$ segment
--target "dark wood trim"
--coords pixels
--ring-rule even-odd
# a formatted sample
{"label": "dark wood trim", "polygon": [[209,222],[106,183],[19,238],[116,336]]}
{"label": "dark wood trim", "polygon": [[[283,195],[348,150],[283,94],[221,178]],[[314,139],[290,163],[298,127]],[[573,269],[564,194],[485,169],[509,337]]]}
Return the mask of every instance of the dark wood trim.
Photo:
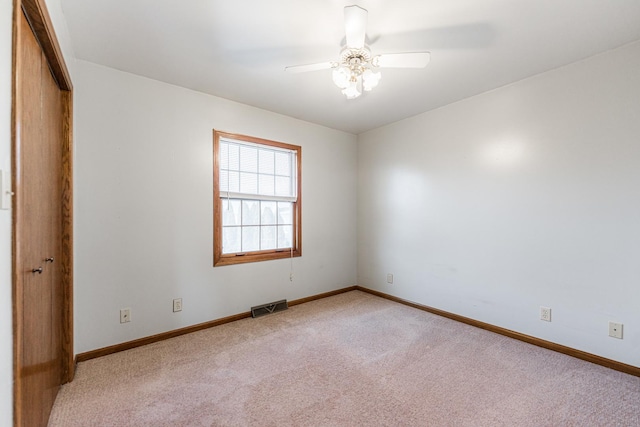
{"label": "dark wood trim", "polygon": [[62,152],[62,247],[61,279],[63,290],[63,325],[61,337],[62,341],[62,383],[72,382],[75,372],[74,355],[73,296],[73,200],[73,91],[66,91],[62,93],[63,105],[63,140],[64,146]]}
{"label": "dark wood trim", "polygon": [[[214,130],[213,129],[213,212],[213,255],[213,266],[222,266],[289,258],[294,257],[300,257],[302,253],[302,151],[300,146],[243,135]],[[220,137],[260,144],[296,151],[297,155],[297,201],[293,203],[294,226],[293,247],[293,253],[289,250],[276,250],[249,252],[242,254],[222,254],[222,209],[220,201],[219,176],[219,159],[217,154],[219,149]]]}
{"label": "dark wood trim", "polygon": [[183,335],[217,326],[251,317],[251,312],[249,311],[219,319],[198,324],[134,340],[78,354],[76,358],[77,363],[96,358],[119,352],[154,343]]}
{"label": "dark wood trim", "polygon": [[298,146],[297,153],[297,200],[294,206],[294,213],[295,235],[291,238],[295,239],[294,252],[294,256],[302,256],[302,184],[302,148]]}
{"label": "dark wood trim", "polygon": [[62,54],[45,2],[45,0],[21,0],[21,6],[29,22],[36,37],[42,48],[49,63],[52,72],[61,90],[66,91],[72,91],[72,86],[71,79]]}
{"label": "dark wood trim", "polygon": [[596,364],[615,370],[639,377],[640,377],[640,367],[638,367],[609,359],[559,344],[507,329],[438,309],[410,301],[381,292],[356,285],[355,289],[405,305],[456,321],[483,329],[541,347]]}
{"label": "dark wood trim", "polygon": [[[215,267],[221,266],[264,261],[279,259],[288,259],[292,257],[290,250],[270,250],[272,251],[248,252],[244,253],[241,255],[234,254],[230,255],[220,255],[214,265]],[[300,257],[301,255],[299,251],[293,250],[293,257]]]}
{"label": "dark wood trim", "polygon": [[219,138],[217,132],[213,129],[213,174],[212,178],[213,190],[213,197],[212,201],[213,213],[213,265],[215,266],[222,255],[222,240],[219,236],[220,232],[216,227],[222,224],[222,213],[219,205],[219,196],[220,194],[218,180],[219,182],[219,169],[220,165],[219,158],[217,154],[219,147]]}
{"label": "dark wood trim", "polygon": [[[119,352],[150,344],[183,335],[251,317],[251,312],[249,311],[219,319],[198,324],[134,340],[99,349],[77,354],[75,361],[77,363]],[[288,302],[288,306],[293,306],[324,298],[355,290],[357,286],[353,286],[320,294],[295,300]]]}
{"label": "dark wood trim", "polygon": [[[357,290],[421,310],[512,338],[587,361],[612,369],[632,375],[640,377],[640,368],[595,355],[558,344],[479,321],[442,310],[420,304],[387,294],[360,286],[352,286],[290,301],[287,305],[290,307],[352,291]],[[250,311],[239,314],[151,336],[79,354],[75,357],[77,363],[114,353],[138,347],[193,332],[251,317]]]}
{"label": "dark wood trim", "polygon": [[348,287],[335,290],[299,299],[288,302],[288,306],[290,307],[301,304],[333,296],[352,291],[357,289],[357,286]]}

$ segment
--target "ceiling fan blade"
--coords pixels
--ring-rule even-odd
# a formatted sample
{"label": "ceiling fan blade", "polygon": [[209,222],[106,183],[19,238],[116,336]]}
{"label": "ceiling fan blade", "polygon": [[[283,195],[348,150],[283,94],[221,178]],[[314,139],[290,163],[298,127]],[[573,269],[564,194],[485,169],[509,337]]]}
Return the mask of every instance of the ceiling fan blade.
{"label": "ceiling fan blade", "polygon": [[411,53],[382,54],[377,57],[377,66],[387,68],[424,68],[430,61],[430,52],[414,52]]}
{"label": "ceiling fan blade", "polygon": [[332,62],[322,62],[324,63],[319,63],[303,65],[285,67],[285,71],[292,73],[298,73],[314,71],[322,70],[332,68],[336,65]]}
{"label": "ceiling fan blade", "polygon": [[347,47],[358,49],[364,47],[367,21],[367,10],[355,5],[351,6],[344,7],[345,30],[346,40]]}

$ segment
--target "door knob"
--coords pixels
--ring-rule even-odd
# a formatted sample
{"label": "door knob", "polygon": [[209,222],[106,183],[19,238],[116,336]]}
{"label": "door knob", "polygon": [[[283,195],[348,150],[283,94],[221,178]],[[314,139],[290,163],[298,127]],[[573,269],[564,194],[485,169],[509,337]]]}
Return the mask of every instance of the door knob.
{"label": "door knob", "polygon": [[32,269],[32,273],[37,273],[42,274],[43,270],[43,267],[40,267]]}
{"label": "door knob", "polygon": [[48,257],[50,258],[46,258],[45,261],[45,262],[49,262],[53,263],[54,261],[54,257]]}

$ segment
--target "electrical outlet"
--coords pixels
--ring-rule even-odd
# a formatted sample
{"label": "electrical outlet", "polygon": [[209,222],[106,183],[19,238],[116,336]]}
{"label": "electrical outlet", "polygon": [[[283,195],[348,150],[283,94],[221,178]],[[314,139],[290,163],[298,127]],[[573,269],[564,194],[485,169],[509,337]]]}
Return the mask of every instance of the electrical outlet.
{"label": "electrical outlet", "polygon": [[623,324],[621,323],[614,322],[610,321],[609,324],[609,336],[612,337],[620,339],[624,338],[623,337]]}
{"label": "electrical outlet", "polygon": [[551,308],[541,306],[540,309],[540,320],[551,322]]}
{"label": "electrical outlet", "polygon": [[387,274],[387,283],[389,284],[393,284],[393,274]]}
{"label": "electrical outlet", "polygon": [[120,323],[127,323],[131,321],[131,309],[129,308],[125,308],[120,310]]}
{"label": "electrical outlet", "polygon": [[178,312],[182,311],[182,299],[180,298],[173,300],[173,312]]}

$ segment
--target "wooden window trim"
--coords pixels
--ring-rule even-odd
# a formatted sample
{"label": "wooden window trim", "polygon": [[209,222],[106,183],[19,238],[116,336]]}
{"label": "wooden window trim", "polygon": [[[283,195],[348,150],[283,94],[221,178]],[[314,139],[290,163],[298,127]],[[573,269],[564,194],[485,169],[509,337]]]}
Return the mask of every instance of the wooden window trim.
{"label": "wooden window trim", "polygon": [[[213,266],[219,266],[239,264],[295,257],[300,257],[302,253],[302,184],[301,179],[302,173],[301,169],[302,159],[300,146],[243,135],[213,130],[213,157],[214,161],[213,174],[213,231],[213,239],[214,257]],[[220,170],[219,157],[219,146],[221,137],[242,141],[281,148],[296,151],[297,160],[296,164],[297,172],[297,200],[293,204],[293,249],[278,249],[263,251],[258,251],[235,254],[222,254],[222,205],[220,196],[219,179]]]}

